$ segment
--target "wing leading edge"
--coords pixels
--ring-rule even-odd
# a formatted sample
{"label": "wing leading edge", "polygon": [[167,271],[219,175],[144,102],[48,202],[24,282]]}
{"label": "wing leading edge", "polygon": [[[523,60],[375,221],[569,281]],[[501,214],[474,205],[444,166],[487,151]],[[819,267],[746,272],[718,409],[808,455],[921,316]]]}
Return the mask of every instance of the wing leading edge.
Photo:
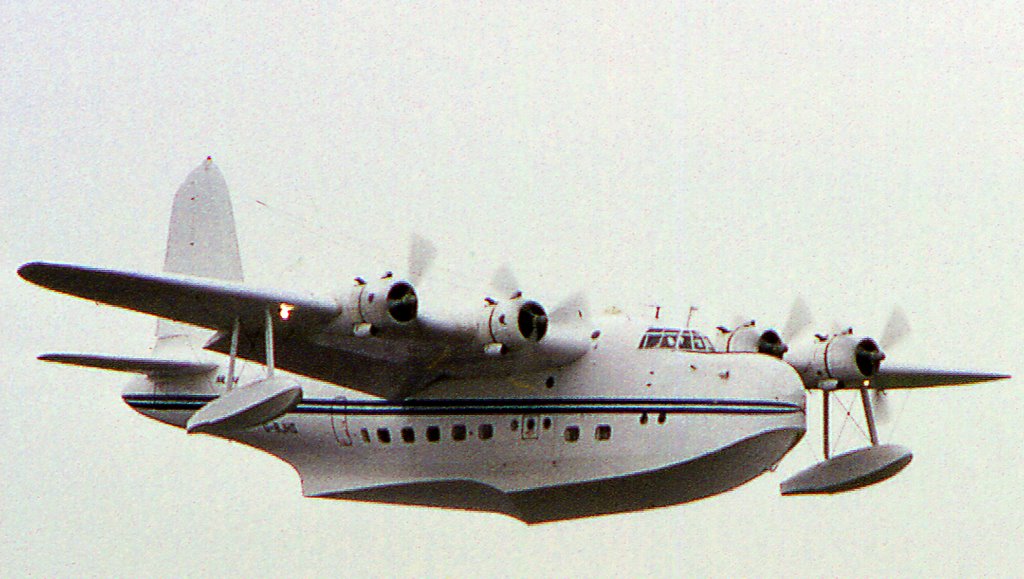
{"label": "wing leading edge", "polygon": [[59,292],[107,304],[211,329],[231,328],[237,317],[243,326],[262,327],[265,309],[271,308],[275,313],[282,303],[293,306],[289,316],[289,324],[295,326],[327,323],[337,312],[337,305],[332,301],[276,290],[263,290],[241,284],[194,277],[163,274],[158,275],[58,263],[32,262],[18,269],[19,276],[32,283]]}
{"label": "wing leading edge", "polygon": [[[231,329],[237,319],[240,327],[238,357],[265,363],[264,327],[269,310],[274,326],[276,367],[392,400],[413,395],[439,380],[470,377],[501,376],[564,365],[584,355],[589,350],[590,330],[578,324],[555,327],[543,345],[529,345],[500,356],[487,355],[480,341],[480,330],[472,319],[433,318],[423,314],[405,326],[375,337],[358,336],[335,323],[344,307],[335,300],[279,290],[254,288],[240,283],[169,274],[151,274],[55,263],[33,262],[19,268],[19,275],[30,282],[58,292],[218,331],[205,346],[209,350],[228,353]],[[53,361],[119,370],[115,362],[97,357],[72,358],[63,354]]]}

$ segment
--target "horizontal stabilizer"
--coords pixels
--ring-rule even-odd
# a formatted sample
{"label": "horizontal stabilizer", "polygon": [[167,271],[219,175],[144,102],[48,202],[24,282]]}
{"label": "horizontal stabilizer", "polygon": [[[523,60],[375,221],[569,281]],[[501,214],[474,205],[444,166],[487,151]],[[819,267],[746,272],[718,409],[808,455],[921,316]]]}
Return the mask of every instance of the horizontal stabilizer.
{"label": "horizontal stabilizer", "polygon": [[302,388],[293,380],[282,378],[269,378],[228,391],[200,408],[187,422],[186,429],[189,433],[204,433],[219,434],[254,427],[279,417],[294,408],[302,398]]}
{"label": "horizontal stabilizer", "polygon": [[51,353],[39,356],[38,359],[45,361],[108,370],[137,373],[153,376],[184,376],[202,374],[217,369],[217,364],[175,360],[125,357],[100,355]]}
{"label": "horizontal stabilizer", "polygon": [[67,264],[33,262],[22,266],[18,271],[20,276],[30,282],[55,291],[164,318],[212,329],[231,328],[237,317],[244,327],[263,327],[265,311],[268,307],[275,314],[282,304],[289,304],[289,326],[295,326],[310,323],[321,325],[337,314],[337,305],[331,300],[313,298],[291,292],[259,289],[238,283],[170,274],[151,274],[103,269]]}
{"label": "horizontal stabilizer", "polygon": [[1011,378],[1010,375],[995,373],[966,370],[946,369],[922,367],[902,366],[883,364],[879,370],[871,379],[870,387],[875,389],[882,390],[930,387],[952,385],[963,385]]}

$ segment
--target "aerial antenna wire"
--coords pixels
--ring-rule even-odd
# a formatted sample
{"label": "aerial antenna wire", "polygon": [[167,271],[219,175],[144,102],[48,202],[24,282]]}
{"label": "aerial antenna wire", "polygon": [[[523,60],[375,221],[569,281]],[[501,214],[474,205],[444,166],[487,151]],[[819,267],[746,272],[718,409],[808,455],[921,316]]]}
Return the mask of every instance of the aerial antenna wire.
{"label": "aerial antenna wire", "polygon": [[[284,209],[242,192],[241,196],[254,203],[259,207],[287,220],[299,227],[312,231],[326,241],[341,242],[358,247],[362,255],[367,255],[381,263],[394,263],[400,260],[395,255],[383,252],[379,245],[366,243],[365,239],[357,235],[349,234],[337,228],[330,228],[320,222],[302,214]],[[447,279],[447,285],[470,291],[475,291],[481,288],[460,281],[462,277],[449,267],[433,264],[431,269],[445,274]],[[303,260],[303,255],[291,264],[290,268],[297,267]],[[403,272],[409,274],[413,272]]]}

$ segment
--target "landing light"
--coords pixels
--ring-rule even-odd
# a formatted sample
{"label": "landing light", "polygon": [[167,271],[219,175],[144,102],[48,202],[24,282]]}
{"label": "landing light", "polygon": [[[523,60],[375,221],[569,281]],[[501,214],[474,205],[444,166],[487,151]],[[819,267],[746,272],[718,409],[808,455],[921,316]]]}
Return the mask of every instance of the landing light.
{"label": "landing light", "polygon": [[295,305],[284,303],[280,303],[280,318],[286,322],[290,317],[291,313],[294,309]]}

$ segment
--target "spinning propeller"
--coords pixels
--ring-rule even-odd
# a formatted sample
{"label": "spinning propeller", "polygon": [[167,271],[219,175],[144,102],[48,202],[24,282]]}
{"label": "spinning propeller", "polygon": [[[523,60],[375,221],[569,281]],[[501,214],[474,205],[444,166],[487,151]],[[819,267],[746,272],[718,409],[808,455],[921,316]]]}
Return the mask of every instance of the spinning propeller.
{"label": "spinning propeller", "polygon": [[[418,313],[418,296],[414,287],[420,284],[436,258],[437,252],[436,247],[427,239],[417,234],[412,234],[410,241],[407,281],[398,281],[386,289],[386,308],[389,315],[398,323],[408,323],[415,319]],[[389,279],[393,276],[389,271],[382,279]]]}
{"label": "spinning propeller", "polygon": [[[884,389],[874,383],[883,371],[886,355],[884,350],[891,348],[903,340],[909,332],[910,326],[905,314],[897,307],[892,312],[887,322],[880,342],[865,336],[855,336],[851,328],[816,335],[818,343],[792,355],[787,360],[799,371],[807,389],[820,389],[823,393],[823,452],[825,460],[798,473],[781,484],[781,491],[783,495],[832,493],[855,489],[885,480],[897,474],[911,462],[913,454],[907,449],[898,445],[880,444],[877,432],[875,408],[883,418],[888,415]],[[859,390],[871,445],[832,457],[830,450],[830,402],[832,391],[845,388]],[[930,370],[919,370],[919,375],[935,374]],[[962,373],[959,377],[971,382],[969,375]]]}
{"label": "spinning propeller", "polygon": [[[542,305],[536,301],[523,299],[523,293],[516,277],[509,266],[505,264],[496,270],[492,277],[491,285],[502,298],[496,301],[488,298],[489,303],[494,301],[495,307],[501,310],[497,319],[498,325],[503,326],[508,325],[508,318],[510,314],[515,320],[515,325],[521,337],[530,342],[538,342],[543,339],[547,332],[549,321],[548,313]],[[497,342],[499,337],[492,319],[492,332]]]}
{"label": "spinning propeller", "polygon": [[[890,315],[882,334],[881,345],[886,350],[891,351],[909,335],[911,328],[907,317],[901,308],[895,307]],[[889,399],[883,387],[876,387],[871,389],[872,401],[876,411],[876,416],[880,422],[886,422],[890,417]]]}
{"label": "spinning propeller", "polygon": [[792,342],[799,334],[811,324],[811,314],[806,302],[801,298],[797,298],[793,304],[786,324],[782,333],[772,328],[762,331],[757,329],[755,320],[740,316],[733,321],[733,330],[723,326],[717,328],[721,334],[720,349],[726,352],[756,352],[782,359],[789,350],[788,342]]}
{"label": "spinning propeller", "polygon": [[408,262],[409,281],[417,285],[422,281],[432,266],[437,256],[437,250],[435,245],[427,239],[417,234],[412,234],[410,241],[410,246]]}

